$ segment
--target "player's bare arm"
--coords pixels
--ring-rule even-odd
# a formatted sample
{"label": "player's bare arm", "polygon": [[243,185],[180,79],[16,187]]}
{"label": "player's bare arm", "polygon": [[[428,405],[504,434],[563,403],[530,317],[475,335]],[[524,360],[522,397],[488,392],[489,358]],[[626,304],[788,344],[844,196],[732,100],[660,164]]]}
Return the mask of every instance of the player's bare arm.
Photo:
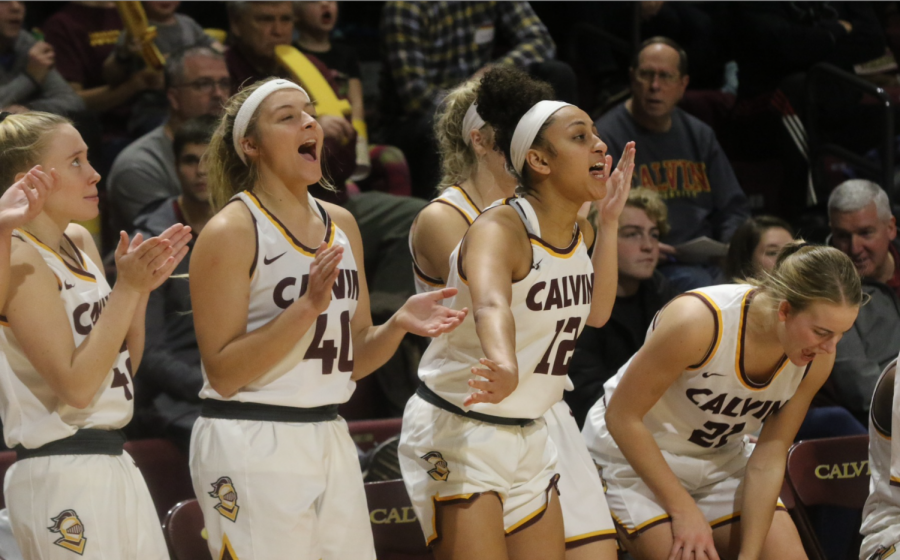
{"label": "player's bare arm", "polygon": [[[457,312],[440,305],[440,301],[455,294],[455,289],[448,289],[412,296],[384,325],[374,326],[371,316],[369,295],[364,270],[360,267],[359,274],[360,290],[356,310],[350,324],[353,339],[354,357],[353,379],[363,378],[385,363],[395,352],[406,333],[432,337],[452,330],[463,321],[466,311]],[[359,263],[364,262],[361,234],[354,218],[347,210],[334,205],[323,203],[325,209],[347,236],[353,253]]]}
{"label": "player's bare arm", "polygon": [[222,396],[228,398],[275,366],[302,338],[329,301],[331,289],[343,249],[336,246],[318,252],[310,274],[309,291],[267,324],[247,333],[247,312],[249,305],[251,273],[256,253],[256,239],[255,226],[249,210],[242,204],[230,204],[223,208],[204,228],[195,245],[190,265],[190,289],[198,344],[210,384]]}
{"label": "player's bare arm", "polygon": [[[602,327],[609,319],[615,300],[618,279],[617,256],[618,219],[627,201],[630,190],[634,166],[635,151],[634,142],[628,142],[616,168],[606,181],[606,191],[604,196],[594,202],[598,212],[598,225],[593,246],[592,262],[594,269],[594,281],[591,311],[586,324],[596,328]],[[607,154],[605,164],[606,171],[612,169],[612,157]]]}
{"label": "player's bare arm", "polygon": [[428,204],[420,213],[411,228],[413,252],[418,266],[427,275],[447,281],[450,271],[449,258],[452,252],[466,233],[469,226],[457,210],[445,204]]}
{"label": "player's bare arm", "polygon": [[503,206],[486,213],[470,227],[461,247],[463,271],[468,279],[473,305],[473,313],[476,329],[485,357],[481,363],[483,367],[472,367],[474,378],[469,384],[476,390],[464,403],[468,406],[477,403],[498,403],[511,394],[518,385],[519,375],[516,354],[516,330],[511,305],[512,283],[527,276],[532,265],[531,261],[532,249],[521,220],[514,208]]}
{"label": "player's bare arm", "polygon": [[607,427],[625,457],[652,491],[672,518],[673,546],[670,558],[692,558],[692,553],[700,557],[705,552],[709,559],[718,560],[710,526],[692,498],[668,465],[652,435],[643,423],[643,418],[687,367],[702,361],[709,351],[715,338],[714,318],[709,308],[697,298],[684,296],[675,299],[661,311],[656,328],[635,356],[608,404],[606,415]]}
{"label": "player's bare arm", "polygon": [[786,405],[766,420],[746,469],[741,520],[740,560],[754,560],[760,557],[766,537],[771,526],[776,504],[783,481],[787,454],[805,417],[813,398],[827,379],[832,369],[835,357],[834,353],[818,355],[794,395]]}

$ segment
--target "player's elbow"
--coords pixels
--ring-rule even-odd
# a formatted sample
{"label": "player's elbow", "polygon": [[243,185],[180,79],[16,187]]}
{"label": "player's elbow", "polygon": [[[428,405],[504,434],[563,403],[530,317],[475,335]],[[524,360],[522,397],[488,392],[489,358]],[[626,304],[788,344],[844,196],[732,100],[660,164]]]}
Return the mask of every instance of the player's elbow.
{"label": "player's elbow", "polygon": [[234,382],[229,380],[227,376],[223,376],[212,373],[209,367],[206,368],[207,378],[212,389],[216,391],[221,396],[227,399],[232,397],[241,389]]}
{"label": "player's elbow", "polygon": [[606,324],[611,316],[611,306],[607,309],[593,311],[589,314],[585,325],[595,328],[601,328]]}
{"label": "player's elbow", "polygon": [[59,387],[55,392],[58,399],[67,406],[81,410],[88,408],[92,404],[96,392],[89,392],[78,386],[70,387]]}

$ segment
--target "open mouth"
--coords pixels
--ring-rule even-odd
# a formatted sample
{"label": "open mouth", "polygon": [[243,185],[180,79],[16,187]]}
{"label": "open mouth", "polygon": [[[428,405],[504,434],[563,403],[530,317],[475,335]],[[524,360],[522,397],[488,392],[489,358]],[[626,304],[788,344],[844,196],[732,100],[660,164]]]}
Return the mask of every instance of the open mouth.
{"label": "open mouth", "polygon": [[313,162],[317,161],[316,146],[316,140],[309,140],[301,144],[297,151],[302,157],[308,161]]}
{"label": "open mouth", "polygon": [[321,15],[321,22],[324,24],[330,24],[333,20],[333,14],[329,12],[326,12]]}
{"label": "open mouth", "polygon": [[601,161],[590,166],[589,172],[593,178],[597,179],[601,179],[605,177],[605,163]]}

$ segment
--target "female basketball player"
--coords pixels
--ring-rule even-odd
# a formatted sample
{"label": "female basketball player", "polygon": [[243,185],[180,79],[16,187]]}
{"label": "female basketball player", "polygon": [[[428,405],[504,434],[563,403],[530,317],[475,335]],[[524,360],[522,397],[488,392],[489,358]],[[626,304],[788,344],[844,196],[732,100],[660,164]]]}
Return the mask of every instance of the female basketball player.
{"label": "female basketball player", "polygon": [[[564,558],[564,529],[554,487],[557,479],[555,446],[547,444],[547,428],[542,416],[561,399],[572,349],[584,322],[600,326],[608,317],[615,295],[616,222],[629,190],[635,149],[629,145],[619,167],[610,177],[611,162],[600,139],[593,133],[589,116],[575,106],[550,100],[553,90],[514,69],[498,68],[486,74],[477,93],[478,112],[493,128],[496,142],[520,180],[523,194],[479,215],[450,256],[447,285],[460,289],[451,306],[460,310],[471,305],[475,319],[431,343],[418,372],[424,383],[406,407],[400,448],[402,475],[435,558],[556,559]],[[577,222],[578,209],[587,201],[598,201],[602,225],[595,236],[585,221]],[[593,241],[593,261],[586,253]]]}
{"label": "female basketball player", "polygon": [[54,171],[56,189],[48,194],[42,210],[15,231],[11,255],[10,287],[0,323],[0,342],[4,363],[0,373],[0,408],[6,442],[17,450],[18,461],[5,476],[5,494],[14,534],[25,559],[73,558],[72,552],[94,558],[167,559],[168,555],[153,504],[141,474],[123,449],[124,436],[119,430],[130,420],[133,410],[133,374],[138,370],[144,345],[144,314],[149,293],[164,281],[186,253],[191,228],[176,225],[161,236],[143,241],[139,235],[130,241],[123,231],[115,255],[118,281],[112,291],[104,278],[101,258],[88,231],[71,221],[93,219],[98,213],[97,183],[100,178],[88,162],[86,144],[67,118],[35,112],[7,116],[0,124],[0,183],[9,185],[11,180],[50,182],[32,169],[35,164]]}
{"label": "female basketball player", "polygon": [[900,546],[900,437],[891,437],[895,432],[900,435],[900,376],[896,375],[897,360],[893,360],[885,369],[877,383],[872,401],[869,422],[869,463],[872,476],[870,486],[871,492],[863,511],[863,521],[860,532],[864,536],[859,557],[863,560],[885,560],[894,554]]}
{"label": "female basketball player", "polygon": [[[858,276],[850,259],[838,250],[796,242],[785,246],[772,273],[751,284],[723,285],[696,290],[677,297],[659,312],[641,349],[605,385],[605,396],[590,410],[583,433],[608,488],[607,500],[622,533],[621,541],[636,560],[687,558],[795,559],[805,557],[796,529],[785,511],[775,512],[788,450],[812,399],[831,371],[836,343],[853,324],[863,297]],[[763,427],[755,447],[745,437]]]}
{"label": "female basketball player", "polygon": [[[470,81],[450,92],[444,99],[434,130],[441,149],[443,173],[440,195],[419,214],[411,229],[410,237],[417,291],[422,292],[443,288],[450,269],[450,254],[462,239],[473,220],[493,201],[514,196],[516,181],[505,169],[505,155],[495,146],[493,129],[480,118],[475,104],[478,82]],[[602,485],[577,425],[567,405],[561,400],[544,415],[549,437],[558,455],[557,470],[561,476],[559,481],[560,499],[565,530],[567,560],[616,558],[615,529],[605,502]]]}
{"label": "female basketball player", "polygon": [[192,435],[190,461],[195,491],[202,506],[214,558],[373,559],[374,550],[358,459],[345,422],[337,416],[337,405],[348,400],[358,379],[372,372],[392,355],[407,331],[430,337],[453,329],[465,316],[465,311],[452,311],[437,304],[441,298],[455,294],[452,289],[414,296],[384,325],[372,327],[359,230],[352,216],[342,208],[312,199],[306,187],[322,179],[321,154],[323,135],[307,92],[288,80],[270,79],[246,88],[231,98],[209,148],[209,184],[214,203],[223,207],[204,229],[196,243],[190,274],[195,325],[204,368],[203,409]]}

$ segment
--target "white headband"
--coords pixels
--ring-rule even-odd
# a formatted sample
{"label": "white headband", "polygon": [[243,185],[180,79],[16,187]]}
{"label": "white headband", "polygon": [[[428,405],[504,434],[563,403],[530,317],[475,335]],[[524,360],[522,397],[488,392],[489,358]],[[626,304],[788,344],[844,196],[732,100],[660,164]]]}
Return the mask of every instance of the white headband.
{"label": "white headband", "polygon": [[473,102],[469,107],[464,117],[462,125],[462,130],[464,142],[468,145],[471,145],[471,131],[481,129],[486,123],[480,116],[477,111],[477,103]]}
{"label": "white headband", "polygon": [[233,144],[238,156],[245,164],[247,163],[246,156],[242,149],[240,142],[245,135],[250,120],[259,106],[268,96],[276,91],[284,89],[295,89],[300,91],[309,96],[305,90],[294,82],[282,79],[277,79],[268,82],[256,89],[244,102],[236,115],[233,128]]}
{"label": "white headband", "polygon": [[511,159],[515,172],[522,174],[526,155],[540,129],[550,116],[560,109],[571,104],[566,102],[545,100],[537,103],[519,120],[512,137],[510,151]]}

